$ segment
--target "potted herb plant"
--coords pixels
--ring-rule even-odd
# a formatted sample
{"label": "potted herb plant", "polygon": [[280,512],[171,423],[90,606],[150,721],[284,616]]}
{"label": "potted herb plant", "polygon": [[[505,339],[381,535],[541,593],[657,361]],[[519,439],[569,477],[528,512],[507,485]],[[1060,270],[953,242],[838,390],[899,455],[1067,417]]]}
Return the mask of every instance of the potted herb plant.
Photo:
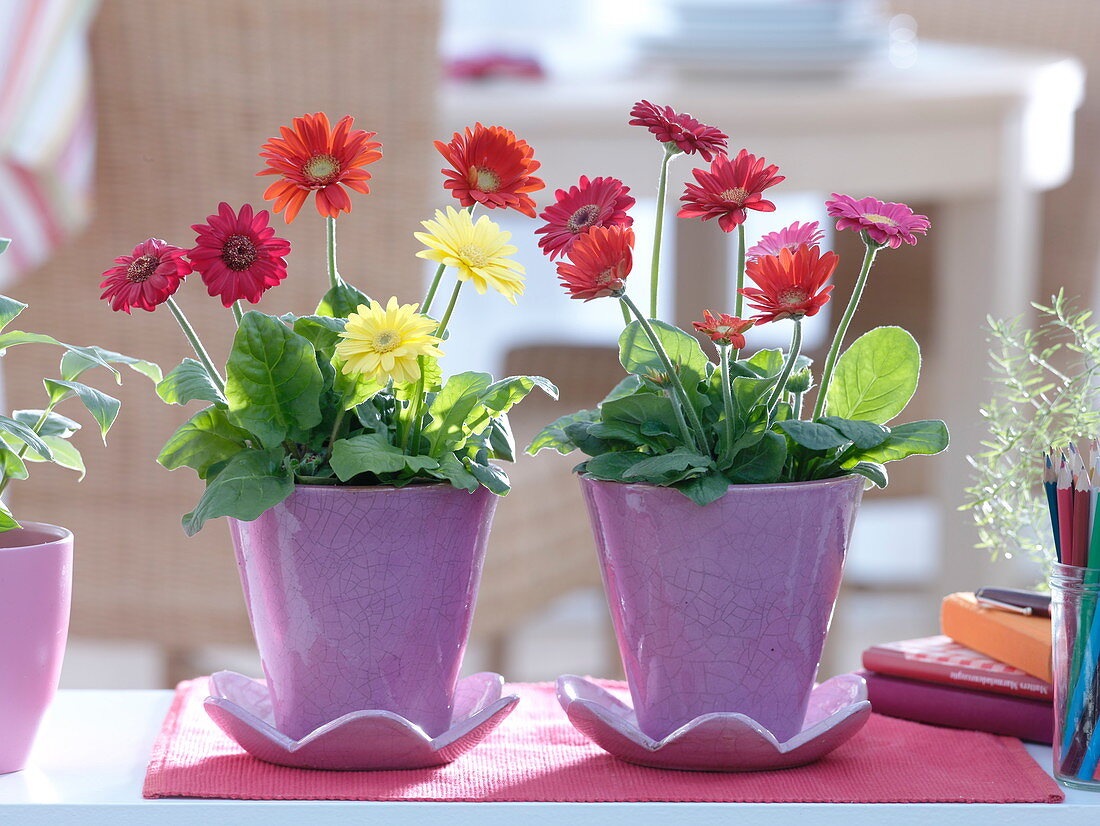
{"label": "potted herb plant", "polygon": [[[522,376],[495,380],[485,372],[464,372],[444,380],[439,366],[455,304],[468,283],[481,295],[491,288],[513,304],[524,291],[523,272],[506,233],[486,215],[472,216],[476,206],[535,214],[529,193],[542,187],[530,147],[504,128],[477,126],[436,145],[450,166],[445,184],[463,208],[448,207],[423,223],[421,255],[439,267],[421,304],[373,300],[338,275],[335,226],[353,207],[349,192],[369,193],[370,165],[381,159],[381,144],[346,117],[333,125],[319,112],[298,118],[263,146],[261,175],[275,176],[265,195],[289,223],[311,198],[326,229],[328,286],[313,314],[274,316],[240,308],[286,278],[290,244],[276,235],[268,212],[223,205],[194,228],[197,238],[188,250],[146,240],[105,274],[103,297],[117,310],[169,308],[196,352],[161,381],[157,392],[169,404],[206,403],[167,442],[158,460],[168,469],[190,466],[207,484],[204,495],[182,523],[194,535],[208,519],[228,516],[250,617],[266,676],[274,726],[283,737],[299,740],[343,716],[365,710],[398,716],[423,737],[438,738],[454,726],[456,686],[496,499],[508,491],[508,479],[495,461],[514,458],[506,412],[536,387],[556,397],[556,388],[542,377]],[[223,373],[206,351],[172,297],[192,270],[235,318],[237,330]],[[397,766],[359,754],[343,767]],[[446,303],[435,300],[443,285],[450,287]]]}
{"label": "potted herb plant", "polygon": [[[865,484],[887,485],[886,463],[947,448],[948,432],[940,420],[892,424],[916,390],[920,365],[919,345],[900,327],[875,328],[842,348],[876,257],[926,233],[930,222],[904,205],[835,195],[825,204],[840,230],[858,232],[866,247],[862,265],[822,367],[812,408],[803,402],[815,382],[810,360],[801,352],[803,319],[816,314],[830,299],[839,256],[820,247],[823,235],[816,222],[789,226],[746,249],[745,222],[752,211],[774,211],[766,191],[784,180],[776,166],[746,150],[727,156],[727,135],[684,114],[642,101],[633,108],[631,124],[646,127],[662,146],[649,310],[641,310],[624,290],[632,269],[634,238],[622,183],[605,178],[556,192],[558,203],[544,212],[544,248],[558,263],[559,280],[572,298],[619,300],[628,321],[619,339],[620,361],[627,374],[596,409],[567,414],[538,434],[527,450],[586,454],[577,467],[599,552],[602,573],[636,716],[649,748],[704,714],[739,712],[783,743],[801,731],[840,581],[850,533]],[[732,315],[707,313],[693,326],[713,344],[716,358],[708,358],[696,337],[657,318],[661,236],[669,165],[677,156],[697,154],[710,164],[696,170],[681,199],[680,218],[714,220],[723,232],[738,234],[737,291]],[[793,339],[788,349],[746,350],[752,327],[790,319]]]}

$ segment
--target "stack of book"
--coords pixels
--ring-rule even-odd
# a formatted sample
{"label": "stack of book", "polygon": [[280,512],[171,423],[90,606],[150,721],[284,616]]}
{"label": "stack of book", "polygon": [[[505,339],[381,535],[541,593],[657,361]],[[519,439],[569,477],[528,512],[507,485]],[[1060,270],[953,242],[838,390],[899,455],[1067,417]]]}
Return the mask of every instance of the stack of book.
{"label": "stack of book", "polygon": [[980,605],[970,592],[946,596],[940,617],[943,635],[876,645],[864,651],[862,660],[872,708],[877,713],[928,723],[1008,735],[1049,745],[1053,737],[1053,693],[1051,683],[1051,626],[1049,617],[1027,616]]}

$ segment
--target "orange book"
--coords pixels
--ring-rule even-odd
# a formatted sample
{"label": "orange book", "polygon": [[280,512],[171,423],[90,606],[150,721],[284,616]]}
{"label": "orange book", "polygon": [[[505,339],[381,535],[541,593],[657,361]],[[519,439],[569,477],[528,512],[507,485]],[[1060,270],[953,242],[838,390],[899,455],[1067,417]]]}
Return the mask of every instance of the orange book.
{"label": "orange book", "polygon": [[1048,682],[1052,680],[1051,664],[1052,642],[1050,618],[1024,615],[982,606],[976,600],[973,593],[960,592],[949,595],[943,600],[941,614],[941,629],[943,634],[961,644]]}

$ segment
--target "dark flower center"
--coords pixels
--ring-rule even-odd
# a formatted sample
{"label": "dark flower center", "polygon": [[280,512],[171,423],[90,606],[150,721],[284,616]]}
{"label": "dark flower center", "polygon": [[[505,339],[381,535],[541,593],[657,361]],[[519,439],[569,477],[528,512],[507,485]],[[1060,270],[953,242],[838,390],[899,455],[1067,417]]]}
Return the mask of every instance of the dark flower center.
{"label": "dark flower center", "polygon": [[151,254],[145,254],[134,260],[128,267],[126,273],[127,280],[134,283],[140,283],[145,281],[154,274],[160,263],[159,259],[155,256]]}
{"label": "dark flower center", "polygon": [[594,204],[588,204],[577,209],[568,220],[566,225],[568,230],[573,234],[577,234],[589,228],[595,224],[599,218],[600,210],[598,206]]}
{"label": "dark flower center", "polygon": [[331,183],[339,177],[340,171],[340,165],[336,158],[327,154],[313,155],[302,167],[302,173],[311,185],[322,186]]}
{"label": "dark flower center", "polygon": [[719,196],[722,200],[726,201],[737,207],[741,207],[749,196],[749,192],[745,189],[741,187],[735,187],[721,192]]}
{"label": "dark flower center", "polygon": [[246,235],[237,234],[228,237],[223,245],[221,257],[226,266],[235,271],[243,271],[248,269],[255,261],[257,257],[257,250],[252,240]]}

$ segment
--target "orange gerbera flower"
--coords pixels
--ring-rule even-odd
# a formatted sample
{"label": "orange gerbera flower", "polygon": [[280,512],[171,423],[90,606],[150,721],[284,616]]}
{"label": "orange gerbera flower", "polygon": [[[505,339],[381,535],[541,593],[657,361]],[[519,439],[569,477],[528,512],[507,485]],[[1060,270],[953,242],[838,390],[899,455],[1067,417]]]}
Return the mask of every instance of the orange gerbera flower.
{"label": "orange gerbera flower", "polygon": [[281,177],[267,188],[263,198],[276,201],[271,209],[277,213],[284,210],[287,224],[293,221],[311,191],[315,191],[315,203],[321,216],[336,218],[340,212],[351,212],[352,203],[343,186],[365,194],[370,192],[367,182],[372,177],[363,167],[382,158],[381,143],[371,140],[377,133],[352,128],[353,118],[345,115],[332,129],[324,112],[293,119],[293,127],[279,127],[282,137],[272,138],[264,145],[260,156],[266,159],[267,167],[256,175],[277,175]]}
{"label": "orange gerbera flower", "polygon": [[540,163],[533,158],[533,150],[525,141],[517,139],[513,131],[497,126],[486,127],[478,122],[472,130],[468,126],[463,133],[455,133],[449,143],[435,141],[435,146],[453,168],[440,170],[447,178],[444,185],[464,207],[468,207],[478,203],[490,208],[512,208],[530,217],[535,217],[535,204],[527,193],[543,189],[546,183],[530,174],[540,168]]}
{"label": "orange gerbera flower", "polygon": [[764,255],[750,260],[746,267],[746,274],[756,284],[757,288],[743,288],[739,292],[747,298],[750,307],[761,312],[753,318],[758,325],[781,319],[815,315],[829,299],[833,286],[826,283],[833,274],[840,259],[834,252],[821,253],[820,247],[803,245],[792,251],[786,248],[780,249],[777,255]]}
{"label": "orange gerbera flower", "polygon": [[593,227],[585,234],[577,237],[570,249],[567,261],[559,261],[557,268],[560,282],[572,298],[587,301],[602,297],[621,295],[625,289],[625,281],[632,268],[632,252],[635,238],[632,229],[618,224],[606,227]]}

